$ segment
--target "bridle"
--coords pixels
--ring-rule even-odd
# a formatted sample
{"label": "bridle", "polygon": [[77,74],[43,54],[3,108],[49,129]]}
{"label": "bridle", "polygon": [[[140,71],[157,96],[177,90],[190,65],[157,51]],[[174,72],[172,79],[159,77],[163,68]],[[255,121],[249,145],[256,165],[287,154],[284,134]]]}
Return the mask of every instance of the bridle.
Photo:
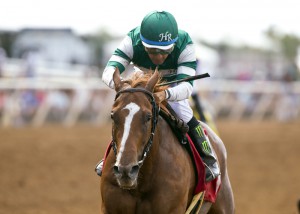
{"label": "bridle", "polygon": [[[127,93],[142,92],[147,95],[150,99],[150,102],[152,106],[152,120],[151,133],[147,143],[143,151],[143,154],[141,159],[138,163],[139,167],[142,165],[148,153],[149,152],[153,142],[153,139],[156,127],[158,120],[159,108],[155,101],[155,99],[152,93],[145,89],[141,88],[127,88],[129,89],[125,89],[118,92],[117,93],[115,97],[115,101],[122,93]],[[117,147],[114,139],[112,139],[111,145],[114,151],[115,155],[117,155]]]}

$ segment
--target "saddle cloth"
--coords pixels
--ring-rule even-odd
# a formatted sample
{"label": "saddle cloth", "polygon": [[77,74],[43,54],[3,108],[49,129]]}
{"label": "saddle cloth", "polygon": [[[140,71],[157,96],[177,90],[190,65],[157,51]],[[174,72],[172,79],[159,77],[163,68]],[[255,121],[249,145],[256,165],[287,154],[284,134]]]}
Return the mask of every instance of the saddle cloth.
{"label": "saddle cloth", "polygon": [[[194,192],[194,196],[203,191],[205,191],[204,201],[208,201],[214,203],[216,199],[218,191],[219,191],[221,183],[221,179],[219,175],[216,179],[206,183],[205,180],[205,168],[202,159],[196,149],[193,142],[192,141],[188,134],[186,134],[188,141],[190,145],[192,157],[191,158],[193,159],[195,166],[195,172],[197,176],[197,183]],[[206,132],[207,133],[205,129],[204,128],[204,132],[207,136]]]}

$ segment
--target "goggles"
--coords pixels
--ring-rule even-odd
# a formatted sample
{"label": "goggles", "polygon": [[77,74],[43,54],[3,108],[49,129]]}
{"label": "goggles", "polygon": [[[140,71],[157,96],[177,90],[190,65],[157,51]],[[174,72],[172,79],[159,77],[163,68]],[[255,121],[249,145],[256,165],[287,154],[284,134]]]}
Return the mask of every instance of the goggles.
{"label": "goggles", "polygon": [[160,54],[162,55],[166,55],[171,54],[174,49],[174,47],[173,45],[170,49],[162,50],[163,49],[153,48],[149,48],[145,47],[145,51],[149,54],[156,55]]}

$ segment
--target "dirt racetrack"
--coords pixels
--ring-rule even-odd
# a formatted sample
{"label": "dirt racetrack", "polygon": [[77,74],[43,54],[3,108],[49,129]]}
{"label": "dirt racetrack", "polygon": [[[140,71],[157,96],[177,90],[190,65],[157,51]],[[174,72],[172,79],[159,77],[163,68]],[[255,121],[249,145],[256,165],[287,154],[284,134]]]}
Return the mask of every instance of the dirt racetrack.
{"label": "dirt racetrack", "polygon": [[[100,205],[99,178],[94,172],[94,167],[96,163],[102,156],[107,143],[110,138],[110,125],[99,127],[87,125],[82,125],[71,128],[66,128],[59,126],[49,126],[41,128],[0,129],[0,214],[85,214],[100,213]],[[300,123],[250,122],[217,122],[220,134],[227,147],[228,155],[229,172],[235,196],[237,214],[297,214],[296,204],[300,196]]]}

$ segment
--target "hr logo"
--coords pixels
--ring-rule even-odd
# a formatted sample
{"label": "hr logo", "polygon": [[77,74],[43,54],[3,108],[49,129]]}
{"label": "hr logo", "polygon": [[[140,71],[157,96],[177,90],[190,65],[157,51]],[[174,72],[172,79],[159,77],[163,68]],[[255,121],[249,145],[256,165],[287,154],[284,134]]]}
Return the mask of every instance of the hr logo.
{"label": "hr logo", "polygon": [[170,41],[173,39],[171,38],[172,34],[170,33],[167,32],[159,34],[160,39],[159,42],[164,41]]}

